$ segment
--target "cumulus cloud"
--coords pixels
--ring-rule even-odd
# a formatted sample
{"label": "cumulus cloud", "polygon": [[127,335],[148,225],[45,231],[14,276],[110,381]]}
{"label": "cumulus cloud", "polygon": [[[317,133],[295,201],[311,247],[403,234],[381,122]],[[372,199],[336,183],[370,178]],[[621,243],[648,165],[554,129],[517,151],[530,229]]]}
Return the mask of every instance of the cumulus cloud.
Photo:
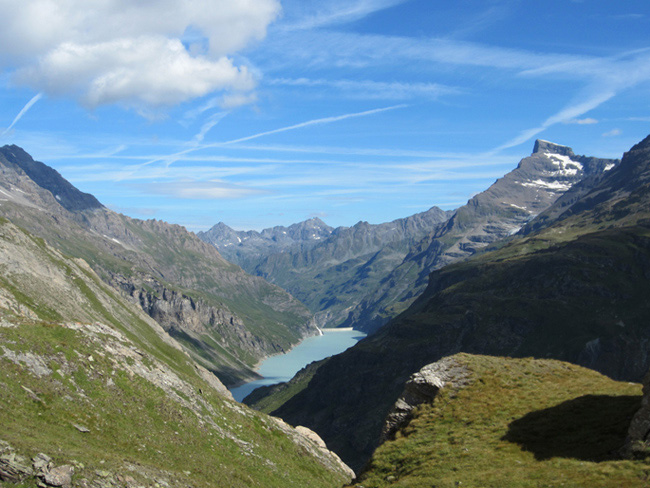
{"label": "cumulus cloud", "polygon": [[279,0],[166,0],[133,2],[122,0],[94,1],[91,9],[85,0],[0,0],[0,10],[5,26],[0,32],[0,62],[15,70],[15,80],[50,94],[76,97],[90,107],[117,102],[132,106],[158,107],[171,105],[218,91],[235,94],[229,100],[247,101],[254,86],[254,77],[245,66],[237,66],[229,56],[248,44],[265,36],[268,25],[278,16],[280,9]]}

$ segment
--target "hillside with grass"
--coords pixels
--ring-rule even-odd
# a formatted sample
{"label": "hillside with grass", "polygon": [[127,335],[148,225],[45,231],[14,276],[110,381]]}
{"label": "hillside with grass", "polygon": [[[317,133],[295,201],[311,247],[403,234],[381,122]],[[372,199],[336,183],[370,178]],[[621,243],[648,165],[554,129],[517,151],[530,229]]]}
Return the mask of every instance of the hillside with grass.
{"label": "hillside with grass", "polygon": [[151,318],[108,285],[82,260],[69,257],[6,220],[0,218],[0,426],[0,485],[22,487],[48,486],[99,487],[114,486],[273,487],[301,486],[338,487],[350,478],[346,466],[316,442],[282,422],[239,405],[214,375],[197,363]]}
{"label": "hillside with grass", "polygon": [[155,220],[144,221],[130,218],[107,209],[90,195],[82,193],[45,164],[35,161],[18,146],[4,146],[0,151],[0,187],[3,197],[0,203],[0,214],[70,256],[84,259],[103,280],[139,306],[182,344],[198,362],[215,373],[228,385],[257,378],[253,368],[262,358],[287,351],[304,337],[318,333],[311,314],[301,303],[280,288],[247,273],[224,259],[216,250],[182,227]]}
{"label": "hillside with grass", "polygon": [[420,404],[409,419],[393,437],[378,448],[354,486],[367,488],[396,487],[528,487],[645,487],[650,481],[650,464],[643,460],[621,459],[618,452],[624,443],[631,418],[641,403],[640,384],[614,381],[591,370],[553,360],[517,359],[458,354],[449,358],[468,371],[463,385],[445,384],[432,401]]}

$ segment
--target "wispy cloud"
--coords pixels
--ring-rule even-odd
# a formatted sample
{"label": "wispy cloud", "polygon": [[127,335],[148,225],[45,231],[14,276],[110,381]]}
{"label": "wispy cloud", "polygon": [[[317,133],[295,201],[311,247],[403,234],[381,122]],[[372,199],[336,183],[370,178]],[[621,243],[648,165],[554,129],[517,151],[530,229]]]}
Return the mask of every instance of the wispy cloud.
{"label": "wispy cloud", "polygon": [[616,128],[602,134],[603,137],[614,137],[622,134],[622,132],[620,129]]}
{"label": "wispy cloud", "polygon": [[33,105],[43,97],[43,93],[40,92],[31,98],[19,112],[14,119],[10,125],[4,130],[0,136],[4,136],[8,133]]}
{"label": "wispy cloud", "polygon": [[263,190],[241,186],[221,181],[200,181],[188,179],[183,179],[177,181],[166,183],[157,183],[150,185],[144,185],[139,188],[145,191],[154,194],[169,196],[175,198],[199,200],[232,199],[236,199],[265,193]]}
{"label": "wispy cloud", "polygon": [[[342,24],[358,20],[378,11],[403,3],[408,0],[360,0],[348,1],[340,0],[332,2],[324,2],[320,1],[310,4],[302,0],[303,2],[299,17],[291,20],[281,27],[285,30],[309,30],[333,25]],[[316,7],[310,10],[311,4]]]}
{"label": "wispy cloud", "polygon": [[337,94],[345,94],[356,99],[388,99],[403,100],[415,98],[436,99],[444,95],[460,94],[462,90],[458,88],[436,83],[388,82],[381,82],[369,80],[337,80],[296,78],[292,79],[286,78],[277,78],[266,81],[268,85],[298,87],[323,87],[337,90]]}
{"label": "wispy cloud", "polygon": [[196,145],[200,143],[204,140],[206,134],[224,118],[227,114],[227,112],[221,112],[212,115],[204,122],[200,130],[194,137],[192,141],[192,144]]}
{"label": "wispy cloud", "polygon": [[239,143],[274,134],[290,131],[316,125],[327,124],[353,118],[362,117],[389,111],[406,107],[407,105],[403,104],[381,108],[329,117],[320,118],[311,120],[297,124],[259,133],[228,141],[211,145],[214,146],[227,145]]}
{"label": "wispy cloud", "polygon": [[588,125],[597,124],[599,120],[592,118],[585,118],[581,119],[571,119],[564,122],[564,123],[569,124],[584,125]]}

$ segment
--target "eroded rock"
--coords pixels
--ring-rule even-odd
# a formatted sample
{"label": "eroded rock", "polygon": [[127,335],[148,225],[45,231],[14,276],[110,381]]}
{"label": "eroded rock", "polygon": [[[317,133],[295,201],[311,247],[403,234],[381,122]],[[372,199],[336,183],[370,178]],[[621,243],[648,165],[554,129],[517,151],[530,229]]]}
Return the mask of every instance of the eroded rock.
{"label": "eroded rock", "polygon": [[387,417],[381,434],[380,443],[393,438],[396,432],[405,426],[411,419],[413,410],[420,404],[432,402],[440,390],[447,385],[451,385],[455,387],[461,387],[469,383],[470,371],[451,356],[425,366],[419,371],[411,376],[405,385],[403,392],[394,405]]}

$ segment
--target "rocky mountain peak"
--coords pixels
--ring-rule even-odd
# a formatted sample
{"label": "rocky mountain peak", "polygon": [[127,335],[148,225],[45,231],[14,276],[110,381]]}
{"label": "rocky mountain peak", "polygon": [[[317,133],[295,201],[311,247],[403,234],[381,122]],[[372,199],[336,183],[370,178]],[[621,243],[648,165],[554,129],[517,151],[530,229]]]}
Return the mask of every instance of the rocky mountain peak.
{"label": "rocky mountain peak", "polygon": [[545,140],[537,139],[534,146],[533,154],[540,153],[549,153],[561,155],[570,157],[574,155],[572,148],[565,146],[553,143]]}
{"label": "rocky mountain peak", "polygon": [[77,212],[102,208],[104,207],[94,196],[80,191],[61,176],[57,171],[41,162],[36,161],[26,152],[21,148],[15,145],[7,145],[0,148],[0,164],[7,164],[22,171],[33,181],[42,188],[50,192],[63,208],[71,212]]}

